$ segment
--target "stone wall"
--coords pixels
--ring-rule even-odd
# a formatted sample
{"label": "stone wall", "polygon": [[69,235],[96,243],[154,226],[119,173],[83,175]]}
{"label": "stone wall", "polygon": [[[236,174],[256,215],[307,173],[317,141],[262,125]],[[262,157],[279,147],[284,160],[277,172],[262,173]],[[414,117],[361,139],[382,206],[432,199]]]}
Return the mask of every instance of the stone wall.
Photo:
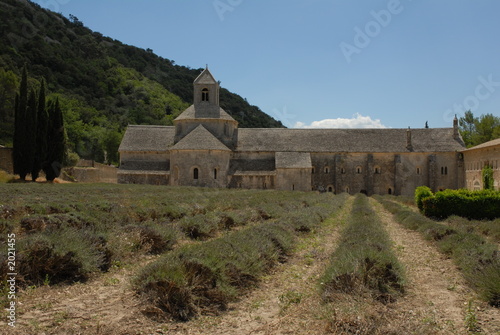
{"label": "stone wall", "polygon": [[312,189],[322,191],[332,191],[336,193],[347,192],[351,194],[359,193],[374,194],[388,194],[412,196],[416,187],[426,185],[435,191],[447,188],[462,188],[464,178],[463,173],[463,163],[458,153],[441,153],[437,154],[423,153],[403,153],[399,154],[389,153],[313,153],[311,156],[313,168],[312,175]]}
{"label": "stone wall", "polygon": [[129,171],[119,170],[117,175],[118,183],[123,184],[139,184],[162,185],[169,185],[170,177],[170,173],[162,171]]}
{"label": "stone wall", "polygon": [[[65,168],[61,176],[63,179],[71,181],[87,183],[117,183],[117,177],[118,169],[115,167],[97,163],[95,162],[89,165],[94,165],[94,167],[84,167],[76,166],[78,167]],[[82,161],[82,165],[88,166]]]}
{"label": "stone wall", "polygon": [[173,150],[171,154],[171,185],[188,186],[215,187],[227,188],[228,180],[228,175],[229,163],[231,155],[229,151],[209,150]]}
{"label": "stone wall", "polygon": [[486,164],[493,168],[494,188],[500,191],[500,145],[494,145],[494,146],[464,151],[465,183],[465,187],[470,190],[478,190],[483,189],[482,170]]}
{"label": "stone wall", "polygon": [[122,152],[120,159],[120,170],[133,170],[146,171],[150,170],[157,171],[168,171],[170,168],[170,153],[146,152]]}
{"label": "stone wall", "polygon": [[283,169],[281,168],[276,170],[276,189],[280,190],[301,191],[312,191],[311,182],[311,168],[287,168]]}
{"label": "stone wall", "polygon": [[12,148],[10,148],[0,147],[0,169],[1,169],[11,174],[13,174],[13,169]]}
{"label": "stone wall", "polygon": [[275,189],[276,172],[263,172],[255,171],[251,172],[248,172],[239,172],[229,177],[230,179],[228,186],[230,188],[260,189]]}

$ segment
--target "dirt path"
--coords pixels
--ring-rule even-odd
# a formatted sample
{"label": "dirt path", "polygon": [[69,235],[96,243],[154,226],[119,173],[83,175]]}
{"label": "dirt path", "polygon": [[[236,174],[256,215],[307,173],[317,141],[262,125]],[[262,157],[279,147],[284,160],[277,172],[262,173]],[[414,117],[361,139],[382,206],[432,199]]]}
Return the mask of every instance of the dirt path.
{"label": "dirt path", "polygon": [[243,335],[250,334],[254,335],[300,334],[324,334],[327,322],[322,316],[322,308],[317,289],[318,279],[323,273],[339,237],[339,228],[347,218],[351,208],[352,197],[338,214],[326,221],[318,231],[307,236],[300,244],[297,251],[286,263],[282,264],[271,274],[264,278],[258,287],[240,301],[230,306],[230,311],[218,317],[206,316],[184,324],[173,324],[168,327],[168,334],[186,334],[193,335],[210,334],[225,335],[234,334]]}
{"label": "dirt path", "polygon": [[76,284],[69,286],[40,287],[36,289],[23,291],[20,295],[20,303],[18,311],[18,324],[14,331],[7,334],[140,334],[142,329],[145,334],[158,328],[156,323],[144,316],[141,312],[141,304],[130,286],[130,278],[137,269],[153,260],[155,256],[144,256],[133,265],[120,269],[113,269],[96,279],[83,284]]}
{"label": "dirt path", "polygon": [[[317,279],[322,273],[328,257],[333,250],[338,235],[337,230],[340,221],[344,220],[350,209],[348,204],[334,217],[326,221],[317,233],[312,233],[302,241],[297,252],[285,263],[278,266],[273,272],[263,279],[259,286],[237,303],[232,304],[229,311],[219,316],[204,316],[187,323],[157,323],[143,314],[143,305],[131,288],[130,279],[139,268],[154,260],[154,256],[143,257],[134,264],[122,269],[115,269],[86,283],[67,286],[41,287],[20,293],[20,303],[18,311],[18,326],[14,329],[0,329],[0,334],[125,334],[293,334],[315,334],[309,331],[311,325],[316,328],[318,334],[323,333],[324,321],[318,320],[315,315],[315,306],[319,304],[315,295]],[[285,329],[298,330],[298,332],[286,332]],[[301,318],[296,318],[297,313],[303,314]]]}
{"label": "dirt path", "polygon": [[[380,216],[387,230],[395,244],[396,255],[405,266],[408,280],[407,291],[404,297],[393,306],[397,322],[404,327],[405,323],[410,325],[417,334],[468,334],[465,324],[465,320],[467,316],[476,318],[482,334],[500,334],[500,311],[478,300],[477,296],[468,286],[457,268],[452,261],[438,251],[432,243],[422,238],[419,233],[406,229],[395,221],[392,215],[373,199],[369,199]],[[471,301],[471,309],[468,308]]]}
{"label": "dirt path", "polygon": [[[143,314],[143,305],[130,287],[130,280],[136,271],[156,258],[152,256],[143,257],[133,264],[121,269],[115,269],[86,283],[67,286],[43,287],[19,293],[18,325],[15,330],[0,328],[0,334],[47,334],[123,335],[128,334],[220,335],[271,334],[325,334],[327,329],[332,330],[330,321],[333,315],[327,313],[342,307],[340,303],[333,303],[328,306],[322,304],[317,287],[318,279],[323,273],[336,246],[343,224],[348,220],[353,198],[351,197],[341,211],[322,225],[317,232],[305,235],[295,253],[287,262],[276,267],[274,272],[263,278],[259,285],[239,301],[230,305],[230,310],[218,316],[204,316],[186,323],[157,323]],[[468,334],[464,321],[467,315],[475,317],[482,334],[500,334],[500,311],[478,300],[476,294],[467,287],[463,278],[451,261],[439,253],[431,243],[425,240],[417,233],[406,229],[394,221],[393,216],[374,200],[370,199],[372,205],[380,216],[395,245],[397,256],[406,267],[408,282],[406,294],[396,302],[388,305],[360,302],[372,309],[380,328],[375,334]],[[346,312],[352,317],[352,329],[358,329],[360,319],[355,310]],[[472,309],[468,310],[468,302],[472,300]]]}

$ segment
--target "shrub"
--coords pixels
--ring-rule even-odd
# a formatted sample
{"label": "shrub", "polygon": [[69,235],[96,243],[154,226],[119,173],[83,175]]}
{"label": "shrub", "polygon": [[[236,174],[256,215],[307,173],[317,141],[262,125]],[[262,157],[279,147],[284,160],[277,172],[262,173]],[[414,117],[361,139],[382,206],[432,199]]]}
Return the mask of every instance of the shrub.
{"label": "shrub", "polygon": [[432,197],[423,199],[423,211],[426,216],[440,219],[444,219],[452,215],[456,215],[470,219],[477,219],[475,220],[500,218],[500,192],[488,190],[475,191],[463,190],[446,190],[438,192]]}
{"label": "shrub", "polygon": [[485,190],[494,190],[494,186],[493,169],[491,166],[487,165],[485,165],[482,170],[482,174],[483,188]]}
{"label": "shrub", "polygon": [[471,286],[477,290],[482,298],[494,306],[500,306],[500,267],[500,259],[498,256],[498,249],[496,244],[490,243],[482,237],[472,233],[463,228],[457,227],[450,227],[432,220],[392,202],[378,196],[377,200],[383,204],[385,208],[394,208],[394,204],[399,207],[399,211],[395,215],[396,220],[408,228],[418,231],[426,238],[435,242],[440,251],[449,256],[455,263]]}
{"label": "shrub", "polygon": [[178,223],[179,228],[190,238],[195,239],[205,239],[213,236],[218,229],[217,221],[203,214],[195,214],[197,215],[183,217]]}
{"label": "shrub", "polygon": [[423,199],[434,196],[430,188],[426,186],[421,186],[416,188],[415,193],[415,202],[420,211],[423,211]]}
{"label": "shrub", "polygon": [[130,228],[138,230],[140,238],[139,245],[149,253],[154,254],[159,254],[165,251],[172,249],[178,239],[179,231],[173,226],[174,225],[149,221],[138,226],[133,226]]}
{"label": "shrub", "polygon": [[[212,313],[227,309],[228,302],[237,298],[243,292],[254,285],[264,273],[270,270],[276,263],[285,261],[295,245],[297,227],[301,226],[306,217],[308,227],[312,228],[337,209],[346,200],[347,196],[337,196],[330,206],[315,205],[301,208],[306,212],[303,217],[294,212],[282,215],[274,220],[267,220],[259,213],[259,222],[240,230],[228,233],[219,238],[200,243],[186,245],[169,253],[142,269],[134,282],[135,289],[165,313],[178,320],[188,320],[202,313],[208,312]],[[208,220],[212,222],[210,213],[183,218],[179,222],[179,226],[192,232],[194,227],[202,226],[201,222]],[[241,211],[228,212],[228,218],[235,214],[242,215]],[[216,215],[219,219],[219,226],[224,219],[224,215]]]}
{"label": "shrub", "polygon": [[224,310],[230,300],[235,298],[240,290],[255,283],[258,277],[286,255],[291,249],[294,237],[290,230],[283,225],[273,224],[246,229],[202,244],[188,246],[168,254],[159,260],[145,267],[135,281],[135,285],[139,292],[143,293],[158,307],[176,319],[186,321],[204,311],[213,311]]}
{"label": "shrub", "polygon": [[494,241],[498,243],[500,242],[500,219],[490,220],[469,220],[465,218],[454,215],[449,217],[448,216],[446,223],[450,226],[454,227],[458,229],[464,229],[470,232],[474,232],[486,236],[490,238]]}
{"label": "shrub", "polygon": [[19,265],[19,272],[23,277],[22,281],[27,285],[40,285],[49,278],[51,284],[63,282],[73,282],[86,280],[92,272],[108,269],[111,262],[111,256],[106,246],[106,240],[102,237],[95,234],[88,230],[68,229],[55,230],[49,233],[38,233],[31,235],[24,239],[20,240],[19,245],[18,261]]}
{"label": "shrub", "polygon": [[359,194],[355,199],[348,225],[343,231],[339,245],[331,257],[331,262],[322,279],[323,285],[323,295],[326,300],[331,300],[335,291],[340,291],[346,293],[353,293],[367,289],[373,297],[383,302],[392,301],[404,291],[404,285],[405,277],[403,268],[391,250],[391,241],[376,214],[370,207],[366,196]]}

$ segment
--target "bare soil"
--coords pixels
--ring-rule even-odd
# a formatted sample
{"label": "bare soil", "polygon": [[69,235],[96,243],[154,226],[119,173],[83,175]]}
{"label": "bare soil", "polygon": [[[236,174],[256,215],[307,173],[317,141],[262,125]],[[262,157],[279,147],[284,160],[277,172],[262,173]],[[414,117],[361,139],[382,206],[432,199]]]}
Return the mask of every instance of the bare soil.
{"label": "bare soil", "polygon": [[351,208],[352,197],[339,213],[325,222],[317,231],[305,235],[293,256],[285,263],[279,265],[252,290],[238,301],[231,304],[229,310],[218,315],[206,315],[186,323],[154,321],[155,309],[144,304],[131,288],[130,280],[136,271],[146,264],[154,260],[154,256],[144,256],[129,266],[118,269],[112,269],[107,273],[85,283],[68,286],[47,286],[25,290],[19,293],[18,322],[16,329],[1,326],[0,334],[111,334],[222,334],[356,334],[472,334],[465,326],[466,317],[474,317],[481,334],[500,334],[500,311],[478,300],[476,294],[468,287],[455,265],[436,250],[432,243],[423,239],[418,233],[407,230],[395,222],[391,214],[387,212],[374,199],[370,200],[383,222],[393,241],[397,255],[406,268],[408,283],[405,295],[395,302],[385,305],[365,298],[339,295],[338,301],[328,304],[322,304],[319,280],[329,261],[329,257],[335,249],[343,226],[347,219]]}
{"label": "bare soil", "polygon": [[470,334],[471,330],[466,327],[466,317],[477,319],[477,327],[476,332],[481,331],[481,334],[500,334],[500,311],[479,300],[474,292],[467,285],[465,280],[451,259],[440,253],[431,242],[426,240],[417,232],[406,229],[394,221],[392,215],[374,200],[370,199],[371,203],[376,209],[393,241],[398,258],[405,266],[408,280],[406,295],[395,304],[394,309],[401,325],[410,321],[415,326],[419,326],[420,331],[414,328],[415,333],[442,334]]}

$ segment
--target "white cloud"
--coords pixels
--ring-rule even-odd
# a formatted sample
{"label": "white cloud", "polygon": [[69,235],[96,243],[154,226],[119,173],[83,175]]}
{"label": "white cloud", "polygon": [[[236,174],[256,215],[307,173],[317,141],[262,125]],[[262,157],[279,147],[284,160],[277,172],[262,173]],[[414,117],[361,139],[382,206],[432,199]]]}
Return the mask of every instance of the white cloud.
{"label": "white cloud", "polygon": [[380,119],[373,120],[370,116],[364,116],[358,113],[355,113],[352,118],[348,118],[326,119],[318,121],[314,121],[309,125],[302,122],[296,122],[293,128],[352,128],[388,128],[382,124]]}

